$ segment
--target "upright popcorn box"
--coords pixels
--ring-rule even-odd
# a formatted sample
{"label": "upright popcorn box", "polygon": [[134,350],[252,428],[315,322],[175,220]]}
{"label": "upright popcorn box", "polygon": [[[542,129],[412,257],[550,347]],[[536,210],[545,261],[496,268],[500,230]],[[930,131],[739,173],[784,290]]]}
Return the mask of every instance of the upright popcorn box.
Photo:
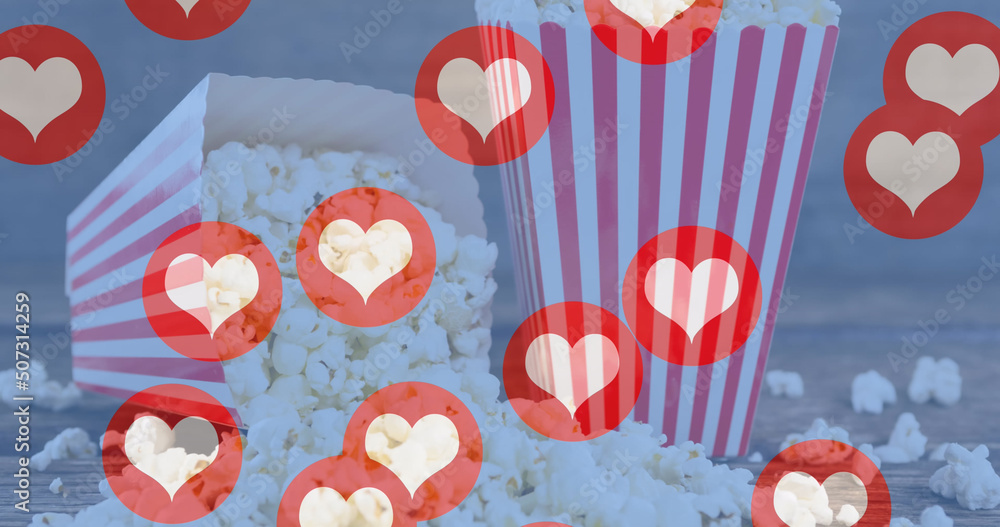
{"label": "upright popcorn box", "polygon": [[528,154],[501,166],[521,308],[526,316],[544,307],[569,300],[596,304],[626,319],[626,272],[642,246],[662,233],[683,226],[700,226],[723,233],[743,247],[758,269],[762,306],[755,326],[742,329],[748,336],[744,345],[722,360],[698,365],[663,360],[644,350],[644,386],[631,418],[651,424],[667,436],[669,445],[695,440],[717,456],[746,455],[776,315],[782,303],[782,289],[838,35],[836,25],[745,26],[724,20],[703,46],[686,58],[662,65],[646,65],[626,60],[607,48],[580,12],[560,22],[525,20],[524,12],[497,21],[480,5],[484,42],[493,47],[504,41],[504,27],[529,40],[544,56],[554,80],[554,113],[546,133]]}
{"label": "upright popcorn box", "polygon": [[[203,173],[207,154],[234,140],[251,144],[300,145],[305,152],[315,149],[386,154],[398,159],[400,169],[447,222],[455,227],[457,236],[487,234],[477,187],[471,168],[439,152],[421,131],[411,97],[363,86],[325,81],[237,77],[210,73],[67,218],[66,292],[71,305],[73,370],[74,381],[83,389],[125,399],[140,391],[161,384],[184,384],[205,391],[227,407],[239,426],[245,426],[221,362],[195,360],[173,350],[156,334],[145,313],[142,281],[154,250],[181,228],[202,222],[204,203],[228,183],[228,177],[242,177],[238,170],[233,176]],[[489,324],[488,305],[481,319]],[[268,247],[275,258],[280,248]],[[245,228],[263,240],[249,225]]]}

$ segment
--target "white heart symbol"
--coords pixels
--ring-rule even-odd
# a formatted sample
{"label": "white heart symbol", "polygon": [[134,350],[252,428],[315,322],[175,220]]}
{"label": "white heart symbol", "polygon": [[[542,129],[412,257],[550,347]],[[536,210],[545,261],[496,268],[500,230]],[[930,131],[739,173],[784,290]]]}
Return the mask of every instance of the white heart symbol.
{"label": "white heart symbol", "polygon": [[[162,420],[154,416],[144,416],[135,420],[126,432],[124,450],[130,462],[139,470],[158,482],[167,492],[171,500],[183,484],[208,467],[214,460],[218,451],[218,438],[214,427],[205,419],[198,417],[188,417],[177,423],[172,429]],[[212,453],[207,455],[188,452],[189,445],[193,446],[192,450],[208,451],[212,447]]]}
{"label": "white heart symbol", "polygon": [[992,93],[1000,82],[1000,63],[994,53],[987,47],[980,44],[970,44],[959,50],[953,57],[941,46],[934,44],[924,44],[915,49],[907,60],[906,69],[906,80],[913,92],[922,99],[941,104],[960,115],[972,106]]}
{"label": "white heart symbol", "polygon": [[404,418],[395,414],[385,414],[376,418],[366,432],[365,445],[369,457],[390,469],[403,483],[413,497],[423,483],[454,460],[459,450],[459,439],[457,429],[452,421],[444,415],[430,414],[420,418],[412,428]]}
{"label": "white heart symbol", "polygon": [[653,35],[674,18],[687,10],[696,0],[611,0],[612,4],[623,13],[637,22]]}
{"label": "white heart symbol", "polygon": [[405,227],[395,220],[381,220],[372,225],[365,233],[357,223],[347,219],[338,219],[327,225],[321,234],[318,249],[319,256],[325,267],[334,274],[347,282],[362,295],[365,304],[373,292],[388,279],[403,270],[410,261],[413,249],[411,236]]}
{"label": "white heart symbol", "polygon": [[188,252],[176,257],[167,268],[165,275],[165,287],[168,298],[178,307],[192,315],[208,329],[211,337],[225,320],[248,305],[256,295],[259,287],[259,281],[256,268],[248,258],[239,254],[230,254],[220,258],[212,267],[200,256]]}
{"label": "white heart symbol", "polygon": [[729,309],[736,301],[740,288],[736,272],[728,262],[714,258],[705,260],[696,266],[693,272],[684,264],[673,258],[665,258],[656,262],[649,271],[645,280],[644,288],[647,299],[656,310],[682,327],[692,342],[703,327],[710,321]]}
{"label": "white heart symbol", "polygon": [[301,504],[299,512],[299,522],[302,527],[326,527],[334,525],[343,525],[348,526],[359,525],[379,527],[391,527],[393,519],[392,504],[388,497],[380,490],[370,487],[365,487],[357,490],[345,501],[340,493],[328,487],[318,487],[307,493]]}
{"label": "white heart symbol", "polygon": [[184,9],[186,17],[190,18],[189,17],[190,12],[192,9],[200,0],[176,0],[177,3]]}
{"label": "white heart symbol", "polygon": [[[438,79],[438,95],[442,103],[451,111],[473,126],[485,142],[490,132],[498,125],[523,107],[529,99],[532,88],[530,75],[526,67],[519,61],[509,58],[496,60],[484,70],[475,62],[466,58],[456,58],[447,63],[442,70]],[[489,95],[493,95],[492,104]]]}
{"label": "white heart symbol", "polygon": [[82,79],[78,69],[70,60],[60,57],[50,58],[42,63],[37,69],[33,69],[29,63],[17,57],[8,57],[0,60],[0,110],[9,115],[22,124],[32,135],[35,140],[43,129],[55,119],[69,110],[79,101],[82,93]]}
{"label": "white heart symbol", "polygon": [[[790,527],[812,527],[816,525],[829,525],[849,527],[855,525],[866,512],[868,499],[865,486],[856,475],[846,472],[836,473],[827,478],[822,485],[811,475],[801,472],[791,472],[782,477],[775,488],[773,500],[774,509],[780,519]],[[839,511],[835,516],[833,511]]]}
{"label": "white heart symbol", "polygon": [[958,146],[952,138],[943,132],[930,132],[920,137],[914,145],[904,136],[896,132],[883,132],[874,138],[867,151],[866,163],[869,173],[874,181],[900,198],[908,207],[914,216],[918,207],[931,195],[952,181],[957,174],[961,164],[961,158]]}
{"label": "white heart symbol", "polygon": [[552,395],[562,403],[572,415],[582,403],[611,383],[619,371],[619,359],[617,348],[612,341],[603,335],[597,334],[586,335],[571,347],[565,338],[554,334],[544,334],[533,340],[528,349],[525,361],[528,377],[543,390]]}

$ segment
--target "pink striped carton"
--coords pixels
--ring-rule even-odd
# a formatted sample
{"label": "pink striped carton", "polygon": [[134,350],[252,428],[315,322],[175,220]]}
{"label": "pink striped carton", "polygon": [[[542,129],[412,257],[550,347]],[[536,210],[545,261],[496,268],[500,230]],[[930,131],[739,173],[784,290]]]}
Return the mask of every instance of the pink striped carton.
{"label": "pink striped carton", "polygon": [[142,295],[142,278],[153,250],[179,228],[202,221],[201,202],[203,194],[218,192],[218,186],[228,183],[201,176],[204,155],[230,141],[300,145],[305,150],[323,147],[347,152],[356,150],[385,153],[400,158],[411,181],[440,197],[433,206],[462,234],[486,235],[478,187],[470,168],[440,153],[425,136],[415,113],[413,98],[363,86],[327,81],[234,77],[210,73],[67,218],[66,292],[71,303],[73,370],[74,380],[81,388],[123,399],[152,386],[171,383],[187,384],[207,392],[227,407],[242,427],[221,363],[192,360],[172,350],[155,334],[145,316]]}
{"label": "pink striped carton", "polygon": [[837,26],[722,27],[694,55],[668,65],[640,65],[616,56],[599,41],[589,26],[486,21],[488,25],[507,27],[529,40],[543,54],[554,77],[554,115],[545,136],[526,156],[501,166],[521,308],[526,315],[548,305],[566,301],[581,301],[599,305],[625,319],[621,293],[625,272],[640,247],[662,231],[695,224],[723,232],[744,247],[759,268],[763,297],[761,315],[745,345],[725,359],[707,366],[675,366],[644,352],[644,386],[632,416],[661,430],[672,444],[690,440],[705,444],[714,456],[745,455],[776,315],[837,38]]}

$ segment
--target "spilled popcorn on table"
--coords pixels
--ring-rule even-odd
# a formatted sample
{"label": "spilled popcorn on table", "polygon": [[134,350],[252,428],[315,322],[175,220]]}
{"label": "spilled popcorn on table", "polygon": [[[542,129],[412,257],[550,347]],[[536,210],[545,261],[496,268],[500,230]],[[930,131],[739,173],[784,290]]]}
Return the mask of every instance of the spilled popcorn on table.
{"label": "spilled popcorn on table", "polygon": [[870,370],[855,377],[852,383],[851,394],[852,407],[856,413],[864,413],[881,414],[886,405],[897,403],[897,395],[894,385],[887,379],[874,370]]}
{"label": "spilled popcorn on table", "polygon": [[66,496],[66,493],[64,485],[60,477],[56,477],[49,485],[49,490],[54,494]]}
{"label": "spilled popcorn on table", "polygon": [[91,441],[86,431],[80,428],[69,428],[61,432],[54,438],[46,443],[41,452],[31,456],[31,467],[44,472],[54,460],[85,458],[98,456],[98,446]]}
{"label": "spilled popcorn on table", "polygon": [[937,360],[931,357],[921,357],[918,361],[911,381],[908,387],[907,393],[911,401],[920,404],[933,401],[945,406],[952,406],[961,400],[962,380],[958,364],[953,360],[948,358]]}
{"label": "spilled popcorn on table", "polygon": [[1000,478],[989,460],[989,449],[983,444],[970,451],[960,445],[953,443],[944,448],[944,458],[948,465],[939,469],[931,476],[929,484],[932,491],[945,498],[957,500],[958,504],[967,510],[993,509],[1000,505]]}
{"label": "spilled popcorn on table", "polygon": [[[785,439],[780,446],[779,450],[783,451],[796,444],[812,440],[833,440],[853,447],[849,434],[843,427],[831,426],[822,418],[815,419],[810,428],[803,433],[794,433],[787,435]],[[881,468],[882,461],[877,455],[873,446],[868,443],[858,445],[857,449],[872,461],[877,468]]]}
{"label": "spilled popcorn on table", "polygon": [[[428,523],[433,526],[521,525],[546,519],[586,525],[640,523],[654,517],[671,517],[677,527],[738,527],[749,522],[752,473],[711,463],[702,446],[690,442],[663,448],[666,438],[647,425],[627,422],[618,430],[584,444],[548,440],[529,430],[506,402],[499,402],[500,380],[489,374],[490,303],[497,286],[491,276],[498,248],[479,236],[458,236],[454,226],[445,222],[424,192],[401,173],[399,161],[391,156],[360,152],[304,151],[295,144],[279,148],[258,144],[250,157],[244,144],[229,143],[207,155],[203,171],[208,182],[236,161],[241,177],[233,177],[219,192],[203,193],[202,220],[230,222],[255,234],[273,253],[283,278],[282,311],[270,337],[254,350],[224,364],[227,381],[248,431],[241,476],[220,511],[193,525],[265,526],[272,523],[284,488],[297,473],[320,459],[341,454],[347,421],[365,398],[389,384],[407,381],[430,382],[455,394],[473,413],[483,434],[484,458],[478,484],[457,509]],[[297,277],[295,254],[299,230],[311,210],[330,195],[359,186],[383,188],[407,198],[423,214],[434,235],[438,269],[426,296],[412,312],[390,325],[370,328],[349,327],[321,314],[306,295]],[[62,517],[36,515],[33,525],[95,525],[119,521],[123,525],[152,525],[112,499],[82,510],[71,522]],[[380,516],[348,500],[340,506],[342,525],[381,523]],[[392,432],[369,436],[385,447],[374,455],[394,459]]]}
{"label": "spilled popcorn on table", "polygon": [[772,396],[784,396],[790,398],[801,398],[804,394],[804,384],[800,375],[796,372],[792,372],[777,370],[771,370],[765,376],[765,380]]}
{"label": "spilled popcorn on table", "polygon": [[875,447],[874,453],[883,461],[887,463],[906,463],[918,461],[926,451],[927,437],[920,432],[920,426],[913,414],[908,412],[900,415],[890,436],[888,444]]}
{"label": "spilled popcorn on table", "polygon": [[907,518],[896,518],[891,521],[889,527],[954,527],[954,521],[946,515],[942,507],[935,505],[924,510],[920,517],[919,524],[915,524]]}

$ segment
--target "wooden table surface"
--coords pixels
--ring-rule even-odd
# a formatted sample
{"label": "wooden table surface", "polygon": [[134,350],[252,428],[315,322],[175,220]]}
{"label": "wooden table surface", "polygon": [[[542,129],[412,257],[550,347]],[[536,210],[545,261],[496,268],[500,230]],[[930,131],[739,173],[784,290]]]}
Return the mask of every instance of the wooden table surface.
{"label": "wooden table surface", "polygon": [[[884,444],[900,412],[914,412],[925,435],[929,438],[928,451],[942,442],[958,442],[969,448],[985,443],[995,453],[991,458],[995,468],[1000,468],[1000,407],[996,404],[995,389],[999,368],[992,358],[999,343],[995,337],[957,329],[937,335],[923,351],[935,357],[949,356],[960,364],[964,380],[963,401],[953,408],[912,404],[904,394],[916,360],[912,361],[897,373],[892,370],[886,354],[898,349],[896,333],[890,330],[839,330],[793,327],[780,329],[773,345],[768,368],[798,371],[805,381],[806,396],[798,401],[773,397],[765,392],[761,397],[750,451],[763,453],[764,462],[750,463],[744,459],[726,460],[731,466],[745,467],[758,475],[769,459],[778,453],[779,444],[788,433],[805,431],[817,416],[848,430],[855,445],[862,443]],[[966,511],[953,500],[946,500],[930,492],[927,480],[942,462],[921,461],[902,465],[883,464],[882,469],[893,497],[893,517],[904,516],[916,520],[924,508],[940,504],[959,527],[995,527],[1000,525],[1000,509],[988,511]],[[55,461],[45,472],[32,471],[32,512],[72,512],[103,500],[96,485],[104,477],[99,458]],[[82,427],[96,440],[121,401],[89,393],[76,408],[58,413],[33,409],[32,448],[37,451],[58,432],[69,427]],[[850,407],[850,383],[855,375],[869,369],[876,369],[895,384],[901,401],[880,415],[857,415]],[[7,505],[0,512],[0,526],[25,526],[31,518]],[[69,494],[66,498],[48,491],[50,481],[60,476]],[[8,455],[0,458],[0,473],[13,474],[16,459]],[[12,441],[12,433],[5,424],[1,440]],[[11,477],[4,477],[3,492],[8,496]]]}

